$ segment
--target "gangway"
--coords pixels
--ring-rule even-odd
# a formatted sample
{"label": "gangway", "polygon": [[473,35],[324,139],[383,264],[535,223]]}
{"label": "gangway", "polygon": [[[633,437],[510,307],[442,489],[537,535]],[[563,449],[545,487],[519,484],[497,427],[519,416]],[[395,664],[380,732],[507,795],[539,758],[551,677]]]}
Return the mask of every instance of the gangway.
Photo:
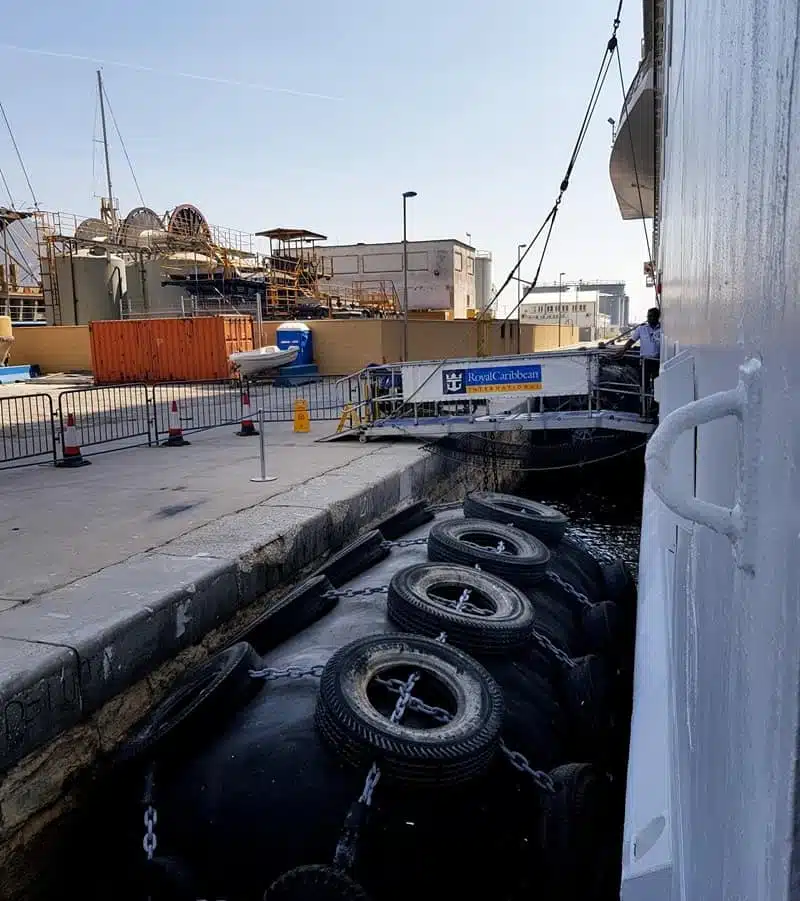
{"label": "gangway", "polygon": [[463,358],[369,366],[340,380],[347,398],[336,432],[321,440],[330,441],[356,436],[364,442],[371,437],[402,436],[429,439],[456,434],[512,431],[589,430],[651,434],[656,426],[652,392],[638,354],[626,354],[623,359],[597,348],[579,348],[514,356]]}

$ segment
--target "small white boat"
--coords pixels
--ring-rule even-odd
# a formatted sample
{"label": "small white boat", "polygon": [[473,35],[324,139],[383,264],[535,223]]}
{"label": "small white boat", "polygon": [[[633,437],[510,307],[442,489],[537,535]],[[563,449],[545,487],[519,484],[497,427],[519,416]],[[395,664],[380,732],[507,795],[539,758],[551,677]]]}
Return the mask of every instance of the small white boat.
{"label": "small white boat", "polygon": [[237,352],[230,354],[229,359],[243,376],[252,376],[265,371],[278,368],[293,363],[300,349],[294,346],[283,350],[276,346],[265,346],[252,351]]}

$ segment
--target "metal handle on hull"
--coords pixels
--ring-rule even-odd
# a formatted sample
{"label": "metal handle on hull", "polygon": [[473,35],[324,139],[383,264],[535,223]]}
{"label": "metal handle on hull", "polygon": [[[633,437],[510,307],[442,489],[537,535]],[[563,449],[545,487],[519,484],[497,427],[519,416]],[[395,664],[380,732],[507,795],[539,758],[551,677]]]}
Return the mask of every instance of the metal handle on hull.
{"label": "metal handle on hull", "polygon": [[[678,408],[666,416],[652,436],[647,446],[645,457],[651,487],[664,504],[678,516],[705,526],[728,537],[734,545],[738,566],[751,571],[754,566],[747,540],[753,495],[753,475],[757,458],[758,423],[760,416],[760,395],[758,379],[761,363],[756,359],[750,359],[740,367],[740,380],[736,388],[716,393]],[[728,415],[734,415],[739,421],[739,474],[736,503],[733,507],[724,507],[678,492],[669,479],[669,464],[674,444],[684,432]]]}

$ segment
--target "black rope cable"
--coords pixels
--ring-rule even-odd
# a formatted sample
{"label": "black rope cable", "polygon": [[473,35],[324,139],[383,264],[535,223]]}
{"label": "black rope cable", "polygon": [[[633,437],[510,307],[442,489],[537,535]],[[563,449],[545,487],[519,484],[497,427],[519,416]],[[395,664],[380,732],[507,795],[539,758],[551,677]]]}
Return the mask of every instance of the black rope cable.
{"label": "black rope cable", "polygon": [[12,129],[4,108],[0,100],[0,112],[10,136],[12,144],[24,175],[25,179],[33,201],[34,208],[38,210],[39,205],[28,174],[25,164],[18,146]]}
{"label": "black rope cable", "polygon": [[121,145],[125,157],[128,164],[137,193],[143,207],[146,206],[136,175],[123,138],[117,123],[109,97],[104,85],[103,86],[103,94],[107,103],[113,124]]}
{"label": "black rope cable", "polygon": [[[564,177],[561,181],[558,196],[543,223],[494,296],[476,319],[483,319],[505,289],[517,276],[522,264],[538,238],[555,216],[570,182],[571,177],[586,136],[612,61],[613,55],[617,48],[617,33],[621,20],[622,0],[620,0],[612,27],[612,35],[607,43],[594,85]],[[527,287],[524,297],[529,294],[534,286],[535,282]]]}

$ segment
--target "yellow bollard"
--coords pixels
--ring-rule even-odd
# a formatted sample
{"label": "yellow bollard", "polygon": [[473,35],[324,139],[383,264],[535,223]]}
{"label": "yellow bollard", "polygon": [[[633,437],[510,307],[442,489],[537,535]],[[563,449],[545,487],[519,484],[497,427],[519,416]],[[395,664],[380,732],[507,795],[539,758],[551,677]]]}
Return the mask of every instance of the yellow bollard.
{"label": "yellow bollard", "polygon": [[293,427],[294,433],[306,433],[310,432],[310,416],[307,401],[303,399],[297,399],[294,406]]}

